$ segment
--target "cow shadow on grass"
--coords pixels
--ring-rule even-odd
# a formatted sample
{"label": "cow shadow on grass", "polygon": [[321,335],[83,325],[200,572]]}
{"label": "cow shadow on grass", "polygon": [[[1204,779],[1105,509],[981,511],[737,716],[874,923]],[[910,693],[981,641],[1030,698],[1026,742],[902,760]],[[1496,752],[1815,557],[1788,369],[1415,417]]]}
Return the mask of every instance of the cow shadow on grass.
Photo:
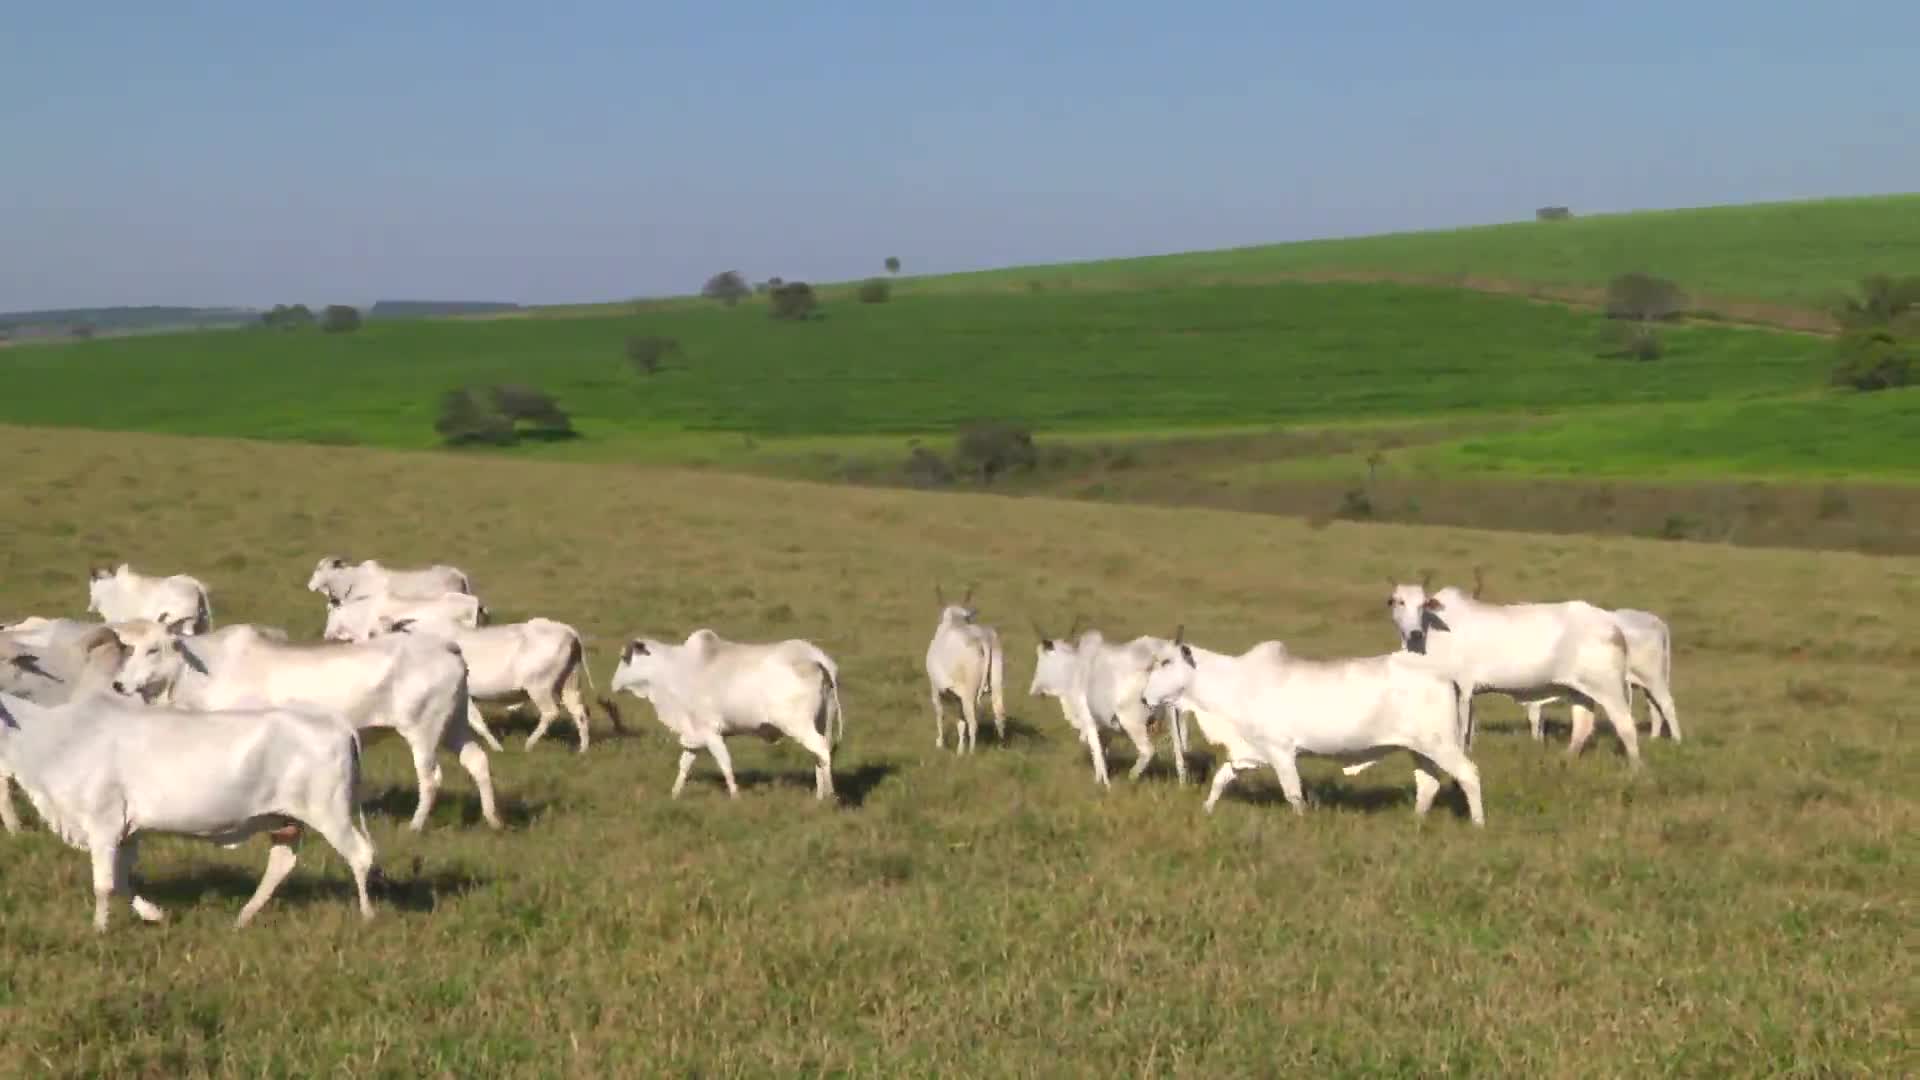
{"label": "cow shadow on grass", "polygon": [[[388,786],[368,792],[360,803],[361,810],[370,815],[386,817],[403,826],[411,819],[418,805],[418,789],[413,784]],[[446,826],[439,820],[450,811],[458,815],[459,823],[465,826],[484,826],[479,795],[470,789],[450,789],[443,786],[437,795],[427,831]],[[499,815],[509,829],[523,828],[555,804],[552,800],[524,798],[496,793],[496,805]]]}
{"label": "cow shadow on grass", "polygon": [[[1412,776],[1409,770],[1392,783],[1371,782],[1363,785],[1342,776],[1302,778],[1302,793],[1309,812],[1320,810],[1343,810],[1364,813],[1411,812],[1416,797]],[[1284,794],[1271,770],[1263,769],[1259,781],[1243,772],[1223,795],[1221,800],[1284,809],[1288,807]],[[1470,816],[1464,793],[1451,778],[1445,780],[1436,798],[1434,812],[1447,811],[1465,820]]]}
{"label": "cow shadow on grass", "polygon": [[[265,866],[265,857],[255,871],[227,865],[204,867],[187,874],[155,877],[136,872],[136,892],[165,908],[194,907],[211,897],[242,904],[254,894]],[[406,875],[390,874],[377,864],[369,877],[369,894],[377,908],[388,907],[410,912],[431,912],[443,900],[460,896],[484,885],[485,880],[460,868],[422,869],[422,861],[416,856]],[[277,906],[336,905],[356,907],[358,896],[350,875],[335,855],[331,861],[313,858],[312,841],[303,841],[301,850],[308,856],[277,891],[262,915],[269,915]]]}
{"label": "cow shadow on grass", "polygon": [[[840,806],[857,809],[862,806],[873,791],[889,778],[901,771],[901,765],[892,761],[865,762],[851,769],[836,766],[833,773],[834,792]],[[799,788],[810,794],[814,788],[815,781],[812,769],[791,770],[735,769],[735,779],[743,792],[759,788]],[[716,775],[713,782],[720,783]]]}

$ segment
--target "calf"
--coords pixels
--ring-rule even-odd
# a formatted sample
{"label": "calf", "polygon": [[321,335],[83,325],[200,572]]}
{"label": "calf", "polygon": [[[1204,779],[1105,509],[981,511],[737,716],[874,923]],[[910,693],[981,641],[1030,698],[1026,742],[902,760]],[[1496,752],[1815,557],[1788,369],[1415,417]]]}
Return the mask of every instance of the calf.
{"label": "calf", "polygon": [[1478,771],[1465,752],[1466,692],[1435,662],[1406,652],[1325,662],[1292,657],[1279,642],[1265,642],[1236,657],[1189,646],[1177,632],[1174,641],[1158,644],[1149,660],[1141,701],[1150,707],[1186,705],[1215,718],[1216,725],[1232,728],[1230,755],[1217,771],[1203,809],[1210,812],[1236,773],[1266,763],[1276,771],[1285,797],[1296,814],[1305,811],[1296,757],[1304,753],[1351,762],[1376,760],[1398,748],[1413,754],[1416,773],[1416,816],[1428,813],[1444,774],[1452,776],[1465,794],[1473,824],[1485,825]]}
{"label": "calf", "polygon": [[1176,713],[1169,715],[1141,701],[1141,686],[1157,639],[1142,637],[1120,644],[1108,644],[1099,630],[1088,630],[1076,640],[1049,638],[1037,626],[1036,669],[1030,688],[1031,696],[1052,696],[1059,700],[1064,716],[1091,753],[1095,781],[1103,787],[1110,787],[1101,731],[1117,729],[1125,733],[1136,749],[1136,760],[1128,778],[1137,780],[1145,771],[1155,753],[1149,729],[1156,717],[1166,716],[1172,737],[1177,780],[1186,780],[1186,744],[1184,724]]}
{"label": "calf", "polygon": [[306,587],[335,601],[345,600],[355,596],[376,595],[430,599],[447,592],[473,593],[469,575],[455,567],[439,564],[417,569],[389,568],[370,558],[356,565],[336,556],[327,556],[319,561]]}
{"label": "calf", "polygon": [[528,700],[537,708],[540,719],[524,745],[529,750],[543,737],[560,712],[559,698],[576,727],[579,753],[586,752],[590,738],[590,717],[581,693],[582,678],[591,679],[580,634],[570,625],[539,617],[519,623],[472,628],[407,619],[395,621],[383,618],[372,636],[395,633],[436,634],[454,641],[468,665],[469,722],[478,736],[498,749],[475,703],[480,701],[509,702]]}
{"label": "calf", "polygon": [[979,701],[989,696],[996,732],[1003,743],[1006,737],[1006,720],[1003,696],[1003,660],[998,633],[991,627],[977,623],[977,610],[970,606],[971,588],[959,604],[946,604],[936,587],[936,597],[943,605],[925,660],[936,724],[936,748],[944,748],[944,698],[949,695],[958,699],[962,714],[956,747],[957,752],[971,752],[977,735]]}
{"label": "calf", "polygon": [[823,800],[832,794],[831,750],[845,732],[835,663],[813,644],[796,638],[769,644],[729,642],[710,629],[699,629],[678,645],[640,637],[627,642],[611,683],[612,691],[626,690],[652,703],[660,722],[678,737],[682,750],[671,796],[679,797],[699,750],[708,751],[721,771],[730,798],[739,792],[723,737],[733,734],[758,734],[770,740],[785,734],[815,756],[816,797]]}
{"label": "calf", "polygon": [[313,706],[342,716],[357,728],[388,727],[399,733],[412,753],[420,800],[408,827],[416,832],[425,828],[442,779],[436,749],[454,752],[475,783],[487,825],[501,829],[486,753],[469,730],[467,666],[451,641],[397,635],[363,643],[286,644],[263,635],[250,626],[236,625],[190,640],[156,631],[119,635],[129,648],[113,686],[122,693],[203,710]]}
{"label": "calf", "polygon": [[86,610],[109,622],[149,619],[168,627],[173,632],[185,635],[206,633],[211,627],[211,609],[207,587],[197,579],[186,575],[150,576],[136,572],[125,562],[114,568],[94,567],[89,572],[89,600]]}
{"label": "calf", "polygon": [[1604,710],[1634,768],[1641,763],[1628,700],[1628,648],[1624,634],[1611,613],[1582,601],[1507,605],[1484,603],[1451,586],[1429,595],[1424,584],[1393,584],[1386,605],[1407,652],[1427,655],[1470,693],[1498,692],[1522,702],[1568,693],[1586,709],[1576,711],[1568,754],[1578,754],[1592,732],[1592,705]]}
{"label": "calf", "polygon": [[134,913],[150,923],[163,920],[164,911],[132,890],[131,876],[140,837],[147,833],[183,834],[231,847],[257,831],[275,832],[263,878],[236,920],[244,928],[268,901],[296,863],[294,847],[279,834],[296,822],[320,833],[351,867],[364,919],[374,915],[366,886],[375,851],[356,806],[360,772],[358,736],[338,715],[286,709],[228,710],[190,713],[138,704],[96,690],[57,706],[41,706],[0,691],[0,762],[15,776],[53,832],[92,857],[96,931],[107,929],[112,895],[129,896]]}

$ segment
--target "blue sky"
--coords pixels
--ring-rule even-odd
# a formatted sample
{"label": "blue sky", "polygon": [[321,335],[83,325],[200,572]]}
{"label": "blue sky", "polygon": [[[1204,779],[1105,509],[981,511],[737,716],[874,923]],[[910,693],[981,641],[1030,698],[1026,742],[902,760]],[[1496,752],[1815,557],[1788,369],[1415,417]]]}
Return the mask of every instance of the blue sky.
{"label": "blue sky", "polygon": [[1920,3],[1617,3],[1581,10],[1553,3],[996,2],[473,3],[71,3],[9,9],[0,82],[0,310],[105,304],[367,303],[377,298],[593,300],[690,291],[715,270],[829,280],[873,273],[890,253],[923,272],[1510,220],[1550,202],[1589,212],[1920,189]]}

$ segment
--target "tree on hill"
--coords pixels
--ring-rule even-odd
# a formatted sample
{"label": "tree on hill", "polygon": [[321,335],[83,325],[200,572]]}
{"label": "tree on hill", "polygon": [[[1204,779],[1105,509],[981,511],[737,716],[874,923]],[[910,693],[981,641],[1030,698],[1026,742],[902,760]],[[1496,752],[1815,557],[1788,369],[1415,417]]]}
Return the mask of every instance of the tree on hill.
{"label": "tree on hill", "polygon": [[891,274],[897,274],[901,267],[901,260],[896,256],[888,256],[885,260],[884,264],[887,271]]}
{"label": "tree on hill", "polygon": [[891,294],[890,281],[880,278],[872,278],[862,283],[858,290],[858,299],[865,303],[882,303],[889,300]]}
{"label": "tree on hill", "polygon": [[682,351],[680,344],[675,338],[650,335],[631,335],[626,342],[626,354],[634,369],[640,374],[649,376],[657,373],[664,364],[667,358]]}
{"label": "tree on hill", "polygon": [[569,417],[550,395],[535,387],[517,384],[469,386],[447,391],[442,397],[434,429],[448,445],[482,444],[503,446],[515,444],[522,436],[550,440],[577,437]]}
{"label": "tree on hill", "polygon": [[305,304],[286,305],[280,304],[261,315],[262,325],[283,330],[292,330],[312,325],[315,321],[315,316]]}
{"label": "tree on hill", "polygon": [[817,309],[817,298],[811,286],[804,282],[790,282],[774,286],[770,291],[772,318],[799,321],[809,319]]}
{"label": "tree on hill", "polygon": [[1609,282],[1605,310],[1608,318],[1637,320],[1644,322],[1670,320],[1685,311],[1686,295],[1673,281],[1643,272],[1632,272],[1616,276]]}
{"label": "tree on hill", "polygon": [[320,324],[323,333],[347,333],[355,331],[361,327],[361,318],[357,309],[350,305],[327,305],[321,317]]}
{"label": "tree on hill", "polygon": [[705,298],[716,299],[730,307],[736,304],[752,292],[742,275],[736,271],[730,270],[713,275],[703,286],[701,294]]}
{"label": "tree on hill", "polygon": [[998,476],[1010,471],[1031,469],[1039,462],[1031,431],[1024,426],[1001,422],[974,423],[962,429],[956,444],[954,465],[957,469],[977,473],[983,483],[990,483]]}

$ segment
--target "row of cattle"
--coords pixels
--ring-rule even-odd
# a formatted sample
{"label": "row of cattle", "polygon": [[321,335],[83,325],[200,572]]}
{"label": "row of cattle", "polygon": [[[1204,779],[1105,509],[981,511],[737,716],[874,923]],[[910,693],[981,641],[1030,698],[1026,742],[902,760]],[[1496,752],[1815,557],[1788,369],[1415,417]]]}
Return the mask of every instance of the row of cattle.
{"label": "row of cattle", "polygon": [[[125,565],[90,573],[88,611],[102,621],[33,617],[0,628],[0,814],[9,832],[19,827],[5,781],[16,780],[53,831],[93,855],[97,926],[104,928],[112,895],[127,895],[140,918],[159,920],[159,909],[131,892],[129,872],[140,832],[201,836],[230,847],[263,830],[274,841],[260,886],[239,917],[247,923],[291,869],[300,826],[309,826],[337,849],[353,871],[365,915],[373,850],[357,807],[360,728],[391,727],[411,748],[420,797],[409,828],[424,829],[441,780],[437,751],[452,752],[475,782],[486,822],[500,828],[486,748],[500,749],[475,702],[529,701],[540,712],[530,749],[565,708],[586,751],[591,727],[580,684],[589,677],[581,634],[551,619],[492,626],[467,574],[446,565],[407,570],[322,558],[307,585],[328,601],[323,643],[294,643],[284,630],[244,623],[214,629],[207,586],[190,576],[147,577]],[[1451,587],[1429,594],[1426,585],[1392,585],[1387,603],[1403,649],[1380,656],[1331,661],[1300,659],[1272,640],[1232,657],[1175,638],[1109,643],[1096,629],[1055,639],[1039,631],[1031,695],[1054,697],[1091,758],[1097,783],[1108,785],[1103,733],[1118,730],[1135,744],[1134,778],[1151,762],[1154,724],[1172,733],[1176,771],[1186,780],[1187,717],[1225,754],[1203,806],[1210,811],[1237,772],[1270,765],[1296,812],[1302,807],[1296,757],[1302,753],[1342,759],[1351,775],[1398,749],[1414,757],[1417,813],[1426,814],[1444,775],[1457,780],[1476,825],[1484,822],[1477,770],[1470,759],[1473,693],[1496,690],[1526,704],[1537,739],[1541,706],[1559,696],[1572,697],[1576,754],[1591,732],[1593,707],[1604,710],[1635,764],[1639,761],[1629,697],[1639,687],[1677,740],[1666,624],[1651,613],[1605,610],[1583,603],[1491,605]],[[816,797],[833,794],[832,751],[845,730],[837,665],[812,642],[740,643],[702,628],[678,643],[638,637],[625,642],[610,688],[646,699],[682,748],[672,794],[679,796],[700,750],[712,755],[730,795],[738,792],[724,738],[745,733],[792,739],[816,759]],[[939,747],[945,747],[945,701],[960,703],[959,750],[973,749],[983,703],[1005,737],[1004,663],[999,632],[980,622],[970,596],[941,608],[925,659]],[[616,726],[620,717],[610,697],[600,701]]]}

